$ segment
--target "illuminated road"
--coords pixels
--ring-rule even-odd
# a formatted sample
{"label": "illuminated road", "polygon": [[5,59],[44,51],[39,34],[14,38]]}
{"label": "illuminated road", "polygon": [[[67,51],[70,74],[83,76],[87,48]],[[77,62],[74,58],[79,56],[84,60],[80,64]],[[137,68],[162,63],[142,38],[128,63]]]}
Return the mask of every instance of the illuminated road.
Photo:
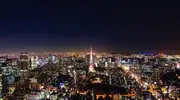
{"label": "illuminated road", "polygon": [[141,86],[145,88],[149,87],[151,89],[147,90],[152,93],[156,98],[159,96],[162,98],[158,99],[159,100],[163,100],[162,97],[163,96],[160,96],[159,92],[156,90],[156,88],[155,84],[150,84],[145,82],[141,80],[141,77],[137,75],[130,70],[129,69],[128,67],[123,65],[124,66],[119,66],[125,71],[127,71],[125,72],[129,74],[128,75],[134,78]]}

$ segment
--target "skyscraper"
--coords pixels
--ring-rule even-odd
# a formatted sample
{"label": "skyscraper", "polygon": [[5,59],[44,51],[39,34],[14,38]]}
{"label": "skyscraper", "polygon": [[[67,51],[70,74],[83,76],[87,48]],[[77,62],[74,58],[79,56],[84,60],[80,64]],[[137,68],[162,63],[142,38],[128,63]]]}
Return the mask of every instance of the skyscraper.
{"label": "skyscraper", "polygon": [[89,72],[96,72],[94,68],[93,59],[93,55],[92,48],[91,46],[90,53],[90,62],[89,62],[90,64],[89,68]]}
{"label": "skyscraper", "polygon": [[30,69],[36,69],[38,65],[37,61],[38,63],[38,57],[36,56],[31,56],[30,59],[30,64],[31,62],[30,66],[31,65]]}
{"label": "skyscraper", "polygon": [[18,68],[20,71],[22,79],[23,79],[28,76],[29,72],[29,70],[30,60],[29,60],[27,52],[24,53],[23,51],[18,57]]}

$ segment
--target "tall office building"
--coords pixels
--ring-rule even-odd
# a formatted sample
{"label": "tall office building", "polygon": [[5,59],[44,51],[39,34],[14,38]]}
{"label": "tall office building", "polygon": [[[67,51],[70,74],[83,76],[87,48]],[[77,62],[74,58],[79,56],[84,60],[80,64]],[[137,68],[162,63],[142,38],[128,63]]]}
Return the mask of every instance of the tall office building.
{"label": "tall office building", "polygon": [[89,72],[96,72],[94,68],[93,57],[92,47],[91,46],[90,53],[90,60],[89,64],[90,64],[89,68]]}
{"label": "tall office building", "polygon": [[30,61],[28,57],[27,52],[25,52],[21,53],[18,57],[18,68],[20,71],[22,78],[27,77],[29,73],[29,71]]}
{"label": "tall office building", "polygon": [[58,57],[57,59],[56,55],[49,54],[48,58],[48,62],[49,61],[55,64],[59,62]]}
{"label": "tall office building", "polygon": [[38,65],[38,57],[36,56],[31,56],[30,59],[30,64],[31,62],[30,67],[31,65],[30,69],[36,69]]}
{"label": "tall office building", "polygon": [[2,75],[2,94],[5,94],[9,92],[8,86],[9,86],[7,77],[5,76],[7,75]]}
{"label": "tall office building", "polygon": [[0,66],[1,66],[6,63],[7,59],[7,57],[3,56],[1,57],[0,58]]}
{"label": "tall office building", "polygon": [[145,56],[144,61],[147,62],[148,62],[149,58],[148,60],[148,56]]}

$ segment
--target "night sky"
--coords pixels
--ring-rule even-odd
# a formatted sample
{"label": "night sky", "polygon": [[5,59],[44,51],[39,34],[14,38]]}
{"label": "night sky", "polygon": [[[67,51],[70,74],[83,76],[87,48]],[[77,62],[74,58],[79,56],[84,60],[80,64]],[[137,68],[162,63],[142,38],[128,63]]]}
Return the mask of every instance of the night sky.
{"label": "night sky", "polygon": [[36,52],[43,51],[88,51],[91,44],[96,51],[130,51],[134,52],[145,51],[177,52],[180,50],[180,8],[178,8],[178,3],[160,2],[137,2],[137,0],[133,0],[133,2],[120,2],[121,0],[114,1],[112,0],[63,0],[21,0],[23,1],[15,0],[1,0],[0,5],[0,46],[0,52],[9,52],[32,51]]}

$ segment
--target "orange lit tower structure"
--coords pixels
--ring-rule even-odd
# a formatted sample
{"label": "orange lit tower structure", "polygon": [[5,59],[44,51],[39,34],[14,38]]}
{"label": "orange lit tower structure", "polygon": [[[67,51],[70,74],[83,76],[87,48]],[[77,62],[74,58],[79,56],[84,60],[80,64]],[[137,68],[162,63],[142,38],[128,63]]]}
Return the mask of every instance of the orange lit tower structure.
{"label": "orange lit tower structure", "polygon": [[94,68],[93,59],[93,55],[92,48],[91,46],[90,53],[90,63],[89,61],[90,65],[89,68],[89,72],[94,72],[92,73],[96,72]]}

